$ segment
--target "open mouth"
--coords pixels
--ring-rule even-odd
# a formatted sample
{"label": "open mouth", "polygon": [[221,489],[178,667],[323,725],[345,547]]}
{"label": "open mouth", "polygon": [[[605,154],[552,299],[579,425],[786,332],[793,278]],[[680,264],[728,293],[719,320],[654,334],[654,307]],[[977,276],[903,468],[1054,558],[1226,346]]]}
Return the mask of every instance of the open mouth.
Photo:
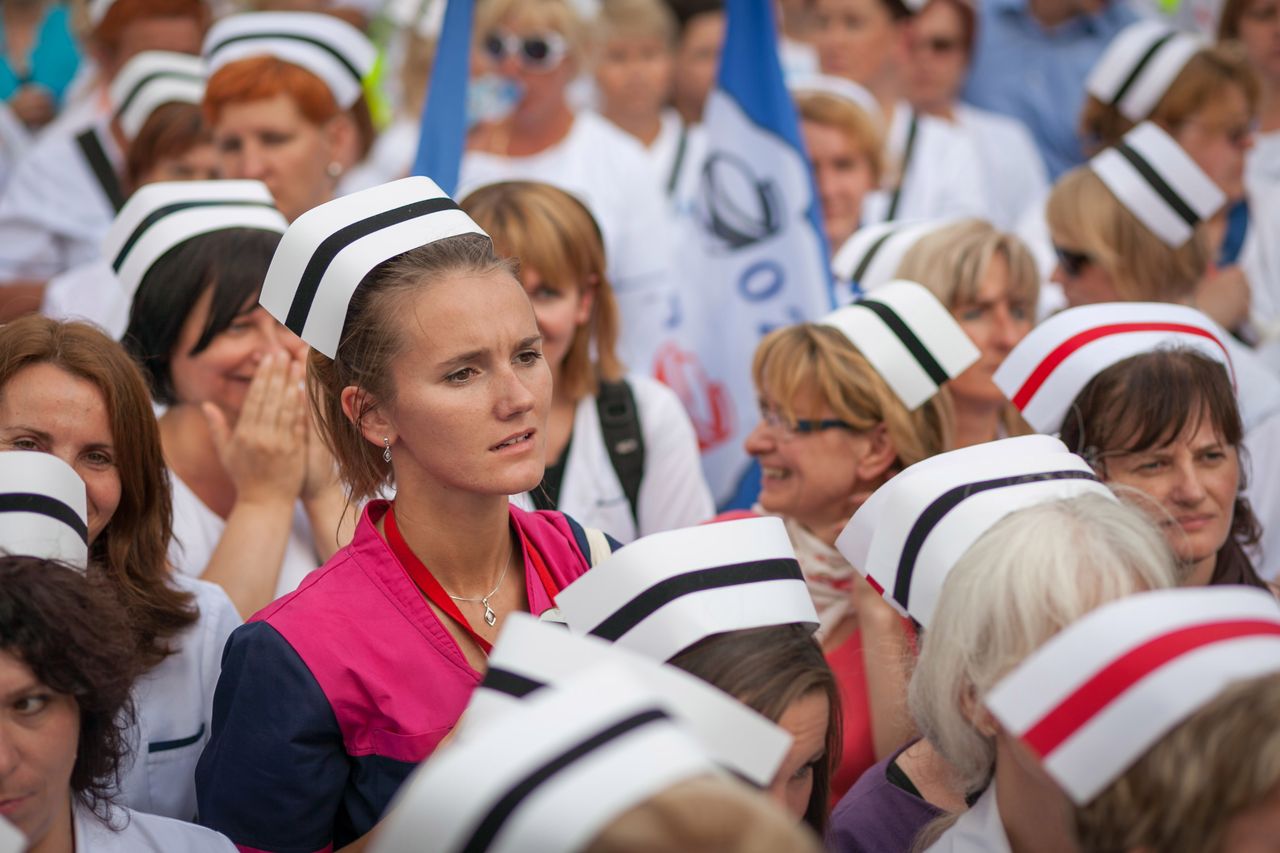
{"label": "open mouth", "polygon": [[530,430],[511,437],[504,441],[492,447],[491,450],[498,451],[524,444],[532,440],[535,430]]}
{"label": "open mouth", "polygon": [[792,474],[788,469],[762,466],[761,470],[763,479],[767,481],[779,481],[787,479]]}

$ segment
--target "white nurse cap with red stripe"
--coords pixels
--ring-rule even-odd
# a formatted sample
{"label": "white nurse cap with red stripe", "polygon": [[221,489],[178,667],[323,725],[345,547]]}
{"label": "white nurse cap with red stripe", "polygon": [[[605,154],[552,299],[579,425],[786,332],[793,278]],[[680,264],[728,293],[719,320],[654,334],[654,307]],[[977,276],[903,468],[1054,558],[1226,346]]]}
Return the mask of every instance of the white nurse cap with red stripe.
{"label": "white nurse cap with red stripe", "polygon": [[1035,504],[1093,494],[1116,500],[1083,459],[1069,451],[1058,439],[1047,436],[1035,435],[998,440],[936,455],[903,470],[874,492],[857,511],[836,541],[837,550],[868,580],[897,611],[927,628],[930,624],[945,581],[953,567],[982,535],[1007,515]]}
{"label": "white nurse cap with red stripe", "polygon": [[1029,657],[989,693],[984,703],[1005,728],[1040,756],[1047,771],[1079,806],[1090,802],[1164,736],[1234,683],[1280,672],[1280,603],[1266,591],[1239,586],[1154,591],[1135,595],[1102,606],[1059,633]]}
{"label": "white nurse cap with red stripe", "polygon": [[1190,307],[1164,303],[1104,303],[1063,310],[1034,328],[1011,352],[992,377],[994,382],[1033,428],[1042,433],[1057,434],[1071,405],[1092,379],[1111,366],[1133,356],[1164,349],[1187,347],[1223,364],[1234,379],[1231,362],[1217,326],[1202,313]]}

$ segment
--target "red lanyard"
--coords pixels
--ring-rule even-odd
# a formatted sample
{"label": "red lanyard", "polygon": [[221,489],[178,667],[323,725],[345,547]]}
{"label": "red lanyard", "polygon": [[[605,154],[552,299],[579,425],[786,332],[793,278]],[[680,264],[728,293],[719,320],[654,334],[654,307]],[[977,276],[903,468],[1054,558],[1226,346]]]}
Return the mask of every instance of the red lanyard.
{"label": "red lanyard", "polygon": [[[428,599],[463,628],[487,656],[491,651],[491,643],[477,633],[449,595],[422,562],[412,551],[399,531],[395,518],[394,504],[392,504],[384,517],[384,527],[387,542],[392,552],[415,584]],[[517,527],[520,538],[552,603],[558,590],[540,554],[526,539],[524,532]],[[524,575],[522,562],[520,575]]]}

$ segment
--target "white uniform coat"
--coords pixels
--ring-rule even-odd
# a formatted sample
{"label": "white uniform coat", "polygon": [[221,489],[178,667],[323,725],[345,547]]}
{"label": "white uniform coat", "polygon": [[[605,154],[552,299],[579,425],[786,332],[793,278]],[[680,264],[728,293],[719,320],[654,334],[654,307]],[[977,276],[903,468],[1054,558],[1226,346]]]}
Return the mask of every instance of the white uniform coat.
{"label": "white uniform coat", "polygon": [[133,810],[183,820],[192,820],[196,817],[195,766],[210,735],[214,692],[220,672],[222,652],[229,634],[242,623],[231,601],[220,586],[174,573],[174,585],[193,594],[200,619],[175,640],[176,652],[140,678],[133,689],[138,718],[129,735],[132,753],[122,768],[119,803]]}
{"label": "white uniform coat", "polygon": [[[115,216],[115,210],[75,140],[75,134],[43,135],[17,166],[0,196],[0,281],[29,279],[46,280],[61,272],[90,262],[100,256],[100,245]],[[103,121],[94,126],[106,156],[118,174],[124,157]]]}
{"label": "white uniform coat", "polygon": [[[713,517],[716,508],[702,472],[696,435],[679,399],[667,386],[646,377],[631,374],[627,379],[635,396],[645,450],[645,467],[638,498],[639,531],[622,486],[611,463],[599,421],[596,398],[590,395],[577,404],[572,438],[556,507],[585,526],[602,530],[624,544],[642,536],[666,530],[697,525]],[[526,493],[513,499],[517,505],[528,510],[535,506]]]}
{"label": "white uniform coat", "polygon": [[1047,195],[1049,188],[1048,174],[1033,138],[1023,125],[1016,119],[963,104],[955,106],[956,127],[970,137],[981,164],[983,186],[989,205],[985,218],[1001,230],[1010,231],[1016,226],[1031,205]]}
{"label": "white uniform coat", "polygon": [[109,262],[102,257],[61,273],[50,280],[45,289],[40,313],[57,320],[81,320],[90,322],[98,326],[114,339],[120,340],[127,327],[131,303],[121,287]]}
{"label": "white uniform coat", "polygon": [[16,165],[22,158],[29,148],[31,141],[29,133],[5,103],[0,103],[0,190],[1,192]]}
{"label": "white uniform coat", "polygon": [[119,807],[114,808],[110,826],[90,810],[77,802],[73,808],[74,850],[79,853],[236,853],[236,847],[223,835],[207,828],[164,817],[135,812]]}
{"label": "white uniform coat", "polygon": [[994,779],[987,789],[970,809],[960,815],[954,824],[932,845],[927,849],[926,853],[1011,853],[1011,847],[1001,820],[996,797]]}
{"label": "white uniform coat", "polygon": [[[202,502],[186,483],[170,471],[170,477],[173,488],[173,536],[168,555],[169,561],[178,571],[191,577],[202,575],[226,528],[226,521]],[[309,573],[321,565],[315,550],[310,522],[300,501],[296,506],[291,534],[288,541],[275,593],[276,598],[293,591]]]}

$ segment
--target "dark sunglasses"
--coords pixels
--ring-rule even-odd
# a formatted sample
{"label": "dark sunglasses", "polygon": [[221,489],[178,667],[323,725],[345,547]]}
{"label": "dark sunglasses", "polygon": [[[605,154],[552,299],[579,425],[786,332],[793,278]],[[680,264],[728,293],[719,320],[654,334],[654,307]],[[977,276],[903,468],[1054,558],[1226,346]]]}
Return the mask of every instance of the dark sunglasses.
{"label": "dark sunglasses", "polygon": [[1092,257],[1085,253],[1054,245],[1054,250],[1061,268],[1066,275],[1073,278],[1080,276],[1086,267],[1093,262]]}
{"label": "dark sunglasses", "polygon": [[511,56],[515,56],[523,67],[533,70],[547,70],[556,66],[565,55],[567,48],[564,38],[556,32],[550,32],[522,37],[512,33],[494,31],[485,36],[482,41],[483,51],[497,64]]}

